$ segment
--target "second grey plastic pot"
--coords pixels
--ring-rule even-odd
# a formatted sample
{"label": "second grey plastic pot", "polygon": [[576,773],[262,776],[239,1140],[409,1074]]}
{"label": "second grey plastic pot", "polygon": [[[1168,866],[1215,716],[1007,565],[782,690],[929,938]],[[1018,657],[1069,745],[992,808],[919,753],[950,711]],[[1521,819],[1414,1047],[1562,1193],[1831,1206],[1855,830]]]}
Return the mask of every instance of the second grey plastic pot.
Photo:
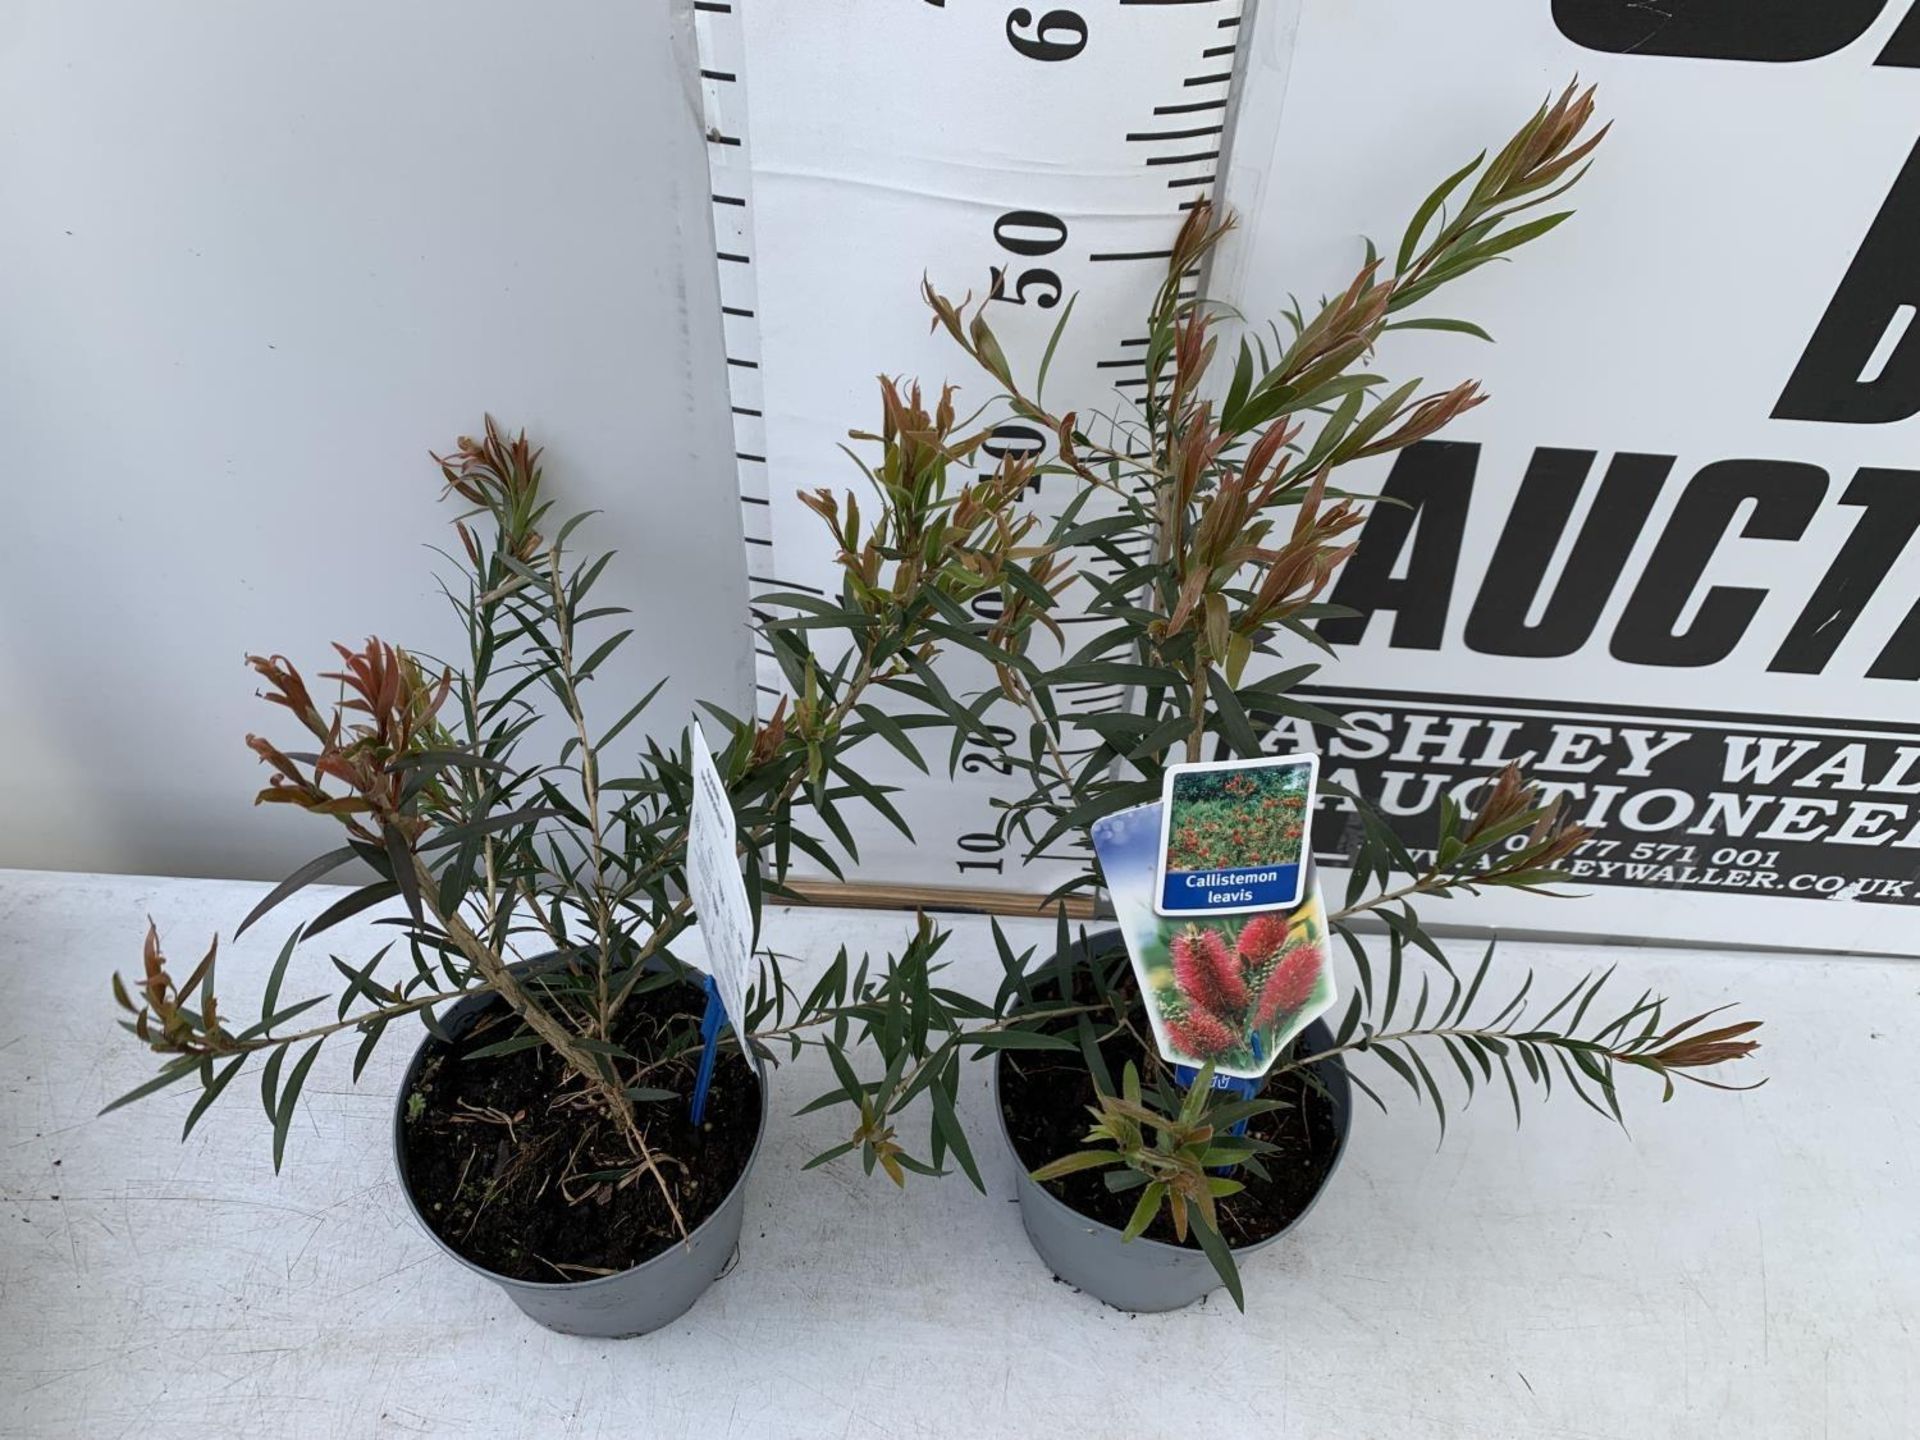
{"label": "second grey plastic pot", "polygon": [[[1146,1239],[1123,1240],[1121,1230],[1079,1213],[1031,1179],[1008,1134],[1001,1105],[1000,1074],[1004,1053],[992,1066],[992,1102],[1002,1137],[1015,1159],[1017,1193],[1023,1224],[1034,1249],[1057,1277],[1113,1307],[1130,1312],[1163,1312],[1189,1306],[1223,1284],[1203,1251]],[[1351,1124],[1351,1087],[1344,1064],[1336,1057],[1313,1067],[1332,1099],[1335,1128],[1334,1153],[1318,1193],[1286,1228],[1255,1244],[1234,1249],[1236,1264],[1288,1237],[1317,1203],[1343,1159]],[[1331,1047],[1333,1034],[1318,1020],[1301,1032],[1309,1051]],[[1099,954],[1122,943],[1117,931],[1092,936],[1088,948]]]}
{"label": "second grey plastic pot", "polygon": [[[766,1134],[769,1100],[764,1068],[756,1063],[760,1093],[760,1127],[743,1173],[721,1205],[681,1244],[621,1273],[574,1282],[545,1283],[504,1276],[466,1258],[445,1243],[423,1216],[407,1176],[403,1135],[407,1099],[432,1041],[430,1036],[417,1050],[400,1087],[393,1120],[394,1157],[402,1191],[416,1220],[440,1249],[465,1268],[499,1286],[525,1314],[547,1328],[565,1334],[602,1338],[630,1338],[658,1329],[683,1315],[718,1277],[736,1251],[744,1217],[746,1190]],[[442,1029],[457,1037],[473,1026],[492,998],[477,995],[450,1008],[442,1018]]]}

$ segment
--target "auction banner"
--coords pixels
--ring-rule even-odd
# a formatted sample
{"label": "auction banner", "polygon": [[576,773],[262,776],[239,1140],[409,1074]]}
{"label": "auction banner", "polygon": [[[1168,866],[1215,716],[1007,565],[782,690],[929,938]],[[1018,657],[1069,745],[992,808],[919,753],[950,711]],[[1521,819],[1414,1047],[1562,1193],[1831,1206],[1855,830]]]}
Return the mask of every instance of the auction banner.
{"label": "auction banner", "polygon": [[[1254,321],[1349,279],[1370,236],[1390,253],[1419,198],[1578,73],[1614,126],[1569,202],[1578,213],[1535,244],[1445,290],[1422,312],[1472,320],[1497,343],[1433,331],[1394,332],[1370,369],[1394,378],[1483,379],[1493,399],[1446,433],[1345,480],[1398,503],[1375,508],[1329,598],[1356,613],[1320,626],[1335,655],[1308,694],[1351,728],[1317,735],[1325,783],[1352,785],[1385,809],[1409,844],[1431,843],[1434,810],[1516,758],[1595,833],[1572,863],[1579,898],[1554,903],[1495,892],[1434,917],[1597,934],[1915,953],[1920,849],[1920,331],[1910,329],[1920,289],[1920,9],[1872,0],[1777,6],[1718,0],[1653,6],[1616,0],[1315,0],[1289,7],[1263,3],[1247,57],[1225,197],[1245,221],[1213,283]],[[1313,837],[1323,865],[1337,864],[1343,824],[1324,807]],[[1309,738],[1285,727],[1272,742],[1282,752]]]}

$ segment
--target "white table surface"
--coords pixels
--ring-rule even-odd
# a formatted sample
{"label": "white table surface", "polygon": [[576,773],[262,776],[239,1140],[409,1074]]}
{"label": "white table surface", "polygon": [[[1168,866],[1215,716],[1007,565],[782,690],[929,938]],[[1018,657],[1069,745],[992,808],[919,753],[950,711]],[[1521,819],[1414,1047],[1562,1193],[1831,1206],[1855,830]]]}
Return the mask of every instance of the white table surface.
{"label": "white table surface", "polygon": [[[115,1027],[108,972],[135,969],[148,912],[183,960],[235,924],[263,885],[0,871],[0,1434],[40,1437],[687,1436],[1105,1436],[1462,1437],[1892,1437],[1920,1433],[1919,965],[1883,960],[1511,943],[1504,958],[1553,980],[1617,958],[1626,984],[1664,986],[1700,1008],[1734,999],[1764,1018],[1766,1088],[1750,1094],[1631,1095],[1626,1135],[1557,1093],[1516,1133],[1504,1092],[1452,1117],[1445,1143],[1403,1090],[1390,1118],[1362,1101],[1345,1167],[1301,1231],[1248,1266],[1248,1314],[1223,1299],[1171,1316],[1127,1317],[1055,1282],[1027,1246],[1012,1198],[1010,1157],[989,1138],[984,1067],[963,1092],[992,1194],[983,1199],[957,1176],[896,1192],[849,1161],[801,1174],[803,1160],[839,1138],[837,1115],[789,1116],[825,1083],[816,1054],[779,1073],[773,1130],[753,1179],[740,1263],[673,1327],[636,1341],[580,1341],[537,1329],[491,1286],[442,1258],[404,1212],[388,1151],[391,1096],[415,1033],[396,1029],[355,1088],[347,1080],[352,1044],[329,1045],[305,1087],[282,1175],[274,1177],[256,1088],[243,1076],[184,1146],[177,1139],[190,1087],[97,1119],[98,1107],[151,1073],[148,1059]],[[841,942],[884,950],[910,923],[898,914],[791,910],[769,920],[768,938],[813,969]],[[222,995],[243,1014],[295,915],[331,898],[320,888],[220,954]],[[953,920],[959,982],[990,984],[984,921]],[[333,936],[343,957],[368,954],[370,928],[348,924]]]}

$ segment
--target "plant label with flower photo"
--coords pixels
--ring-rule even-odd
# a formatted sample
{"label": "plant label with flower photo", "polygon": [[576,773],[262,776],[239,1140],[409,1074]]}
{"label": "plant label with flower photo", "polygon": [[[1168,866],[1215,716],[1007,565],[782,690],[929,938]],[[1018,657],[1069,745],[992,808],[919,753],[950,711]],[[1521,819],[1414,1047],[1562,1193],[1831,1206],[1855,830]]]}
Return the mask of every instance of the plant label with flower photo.
{"label": "plant label with flower photo", "polygon": [[1155,803],[1120,811],[1093,824],[1091,837],[1140,988],[1157,1049],[1170,1063],[1198,1067],[1211,1063],[1217,1076],[1261,1078],[1304,1028],[1334,1005],[1336,994],[1329,957],[1326,913],[1310,862],[1304,862],[1303,900],[1295,906],[1239,916],[1163,916],[1155,910],[1158,847],[1163,830],[1163,806]]}
{"label": "plant label with flower photo", "polygon": [[692,728],[692,799],[687,846],[688,887],[707,954],[709,970],[736,1035],[746,1033],[746,992],[752,980],[753,914],[737,855],[737,828],[733,809],[701,728],[696,721]]}
{"label": "plant label with flower photo", "polygon": [[1245,913],[1299,905],[1304,892],[1318,757],[1303,754],[1252,760],[1169,765],[1164,780],[1153,908],[1162,916]]}

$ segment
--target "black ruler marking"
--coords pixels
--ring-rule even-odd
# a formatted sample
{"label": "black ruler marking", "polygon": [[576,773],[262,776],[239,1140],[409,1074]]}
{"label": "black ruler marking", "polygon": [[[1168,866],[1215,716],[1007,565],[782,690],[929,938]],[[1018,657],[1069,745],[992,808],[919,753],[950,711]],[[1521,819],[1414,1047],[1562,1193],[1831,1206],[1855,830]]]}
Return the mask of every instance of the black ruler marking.
{"label": "black ruler marking", "polygon": [[1178,130],[1137,132],[1131,132],[1126,135],[1127,142],[1149,142],[1163,140],[1193,138],[1224,133],[1223,124]]}
{"label": "black ruler marking", "polygon": [[821,588],[804,584],[800,582],[781,580],[775,577],[750,574],[746,577],[752,582],[773,587],[779,590],[793,590],[818,596],[824,596],[826,592]]}

